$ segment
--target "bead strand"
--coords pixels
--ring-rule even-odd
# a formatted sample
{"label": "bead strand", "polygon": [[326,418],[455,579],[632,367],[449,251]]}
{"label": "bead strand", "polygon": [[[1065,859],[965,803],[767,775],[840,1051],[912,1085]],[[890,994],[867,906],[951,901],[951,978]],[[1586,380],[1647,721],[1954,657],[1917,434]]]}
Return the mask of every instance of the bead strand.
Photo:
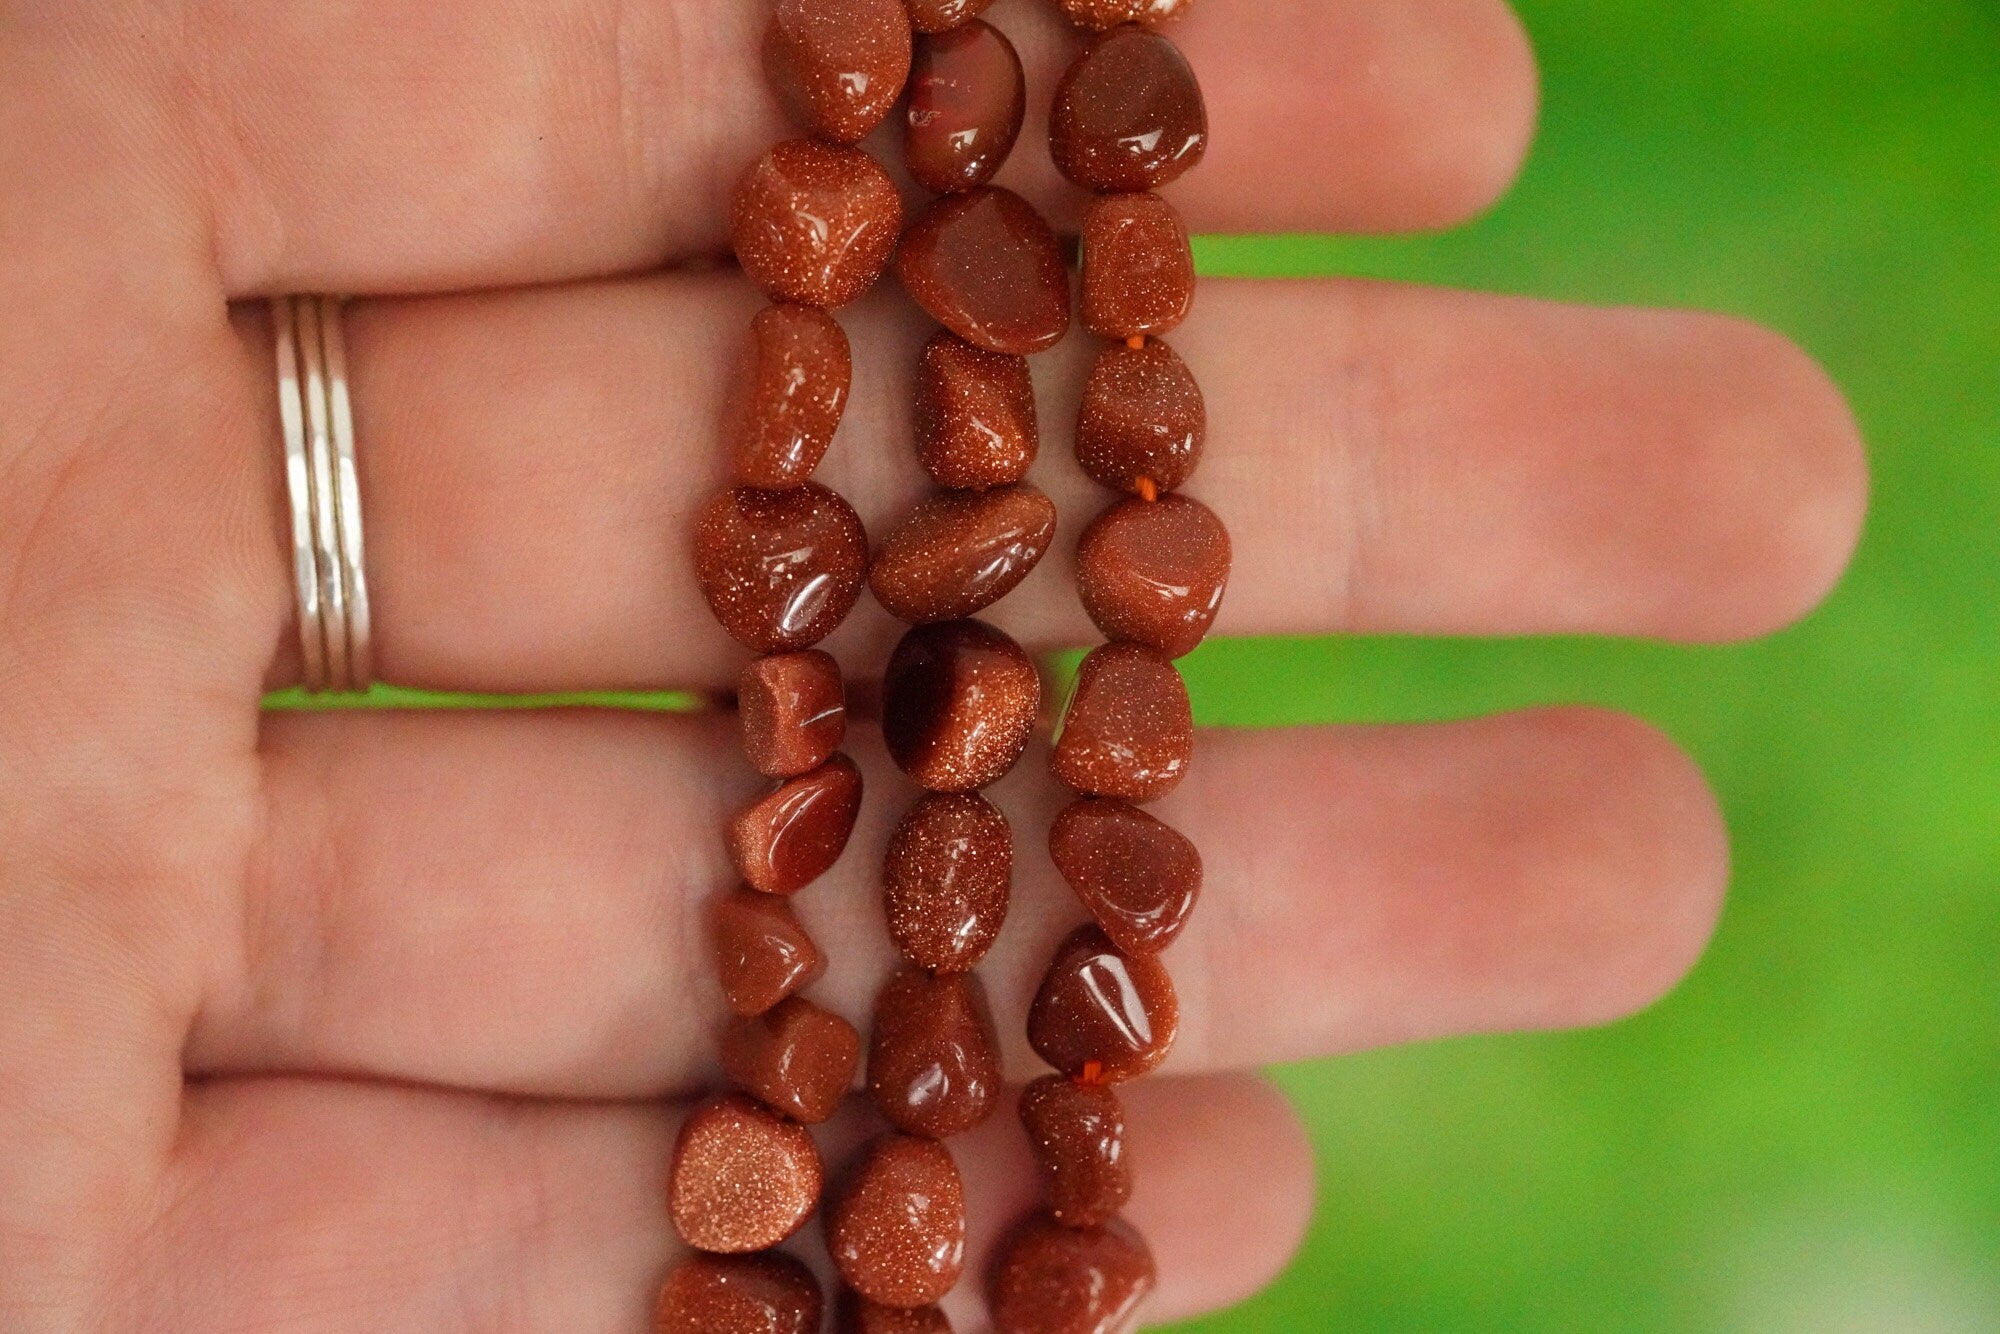
{"label": "bead strand", "polygon": [[884,916],[904,962],[877,996],[867,1062],[867,1088],[892,1131],[866,1149],[849,1185],[828,1206],[830,1248],[844,1280],[840,1326],[845,1332],[948,1333],[951,1324],[935,1304],[955,1285],[964,1261],[963,1190],[944,1142],[986,1121],[1003,1089],[997,1033],[977,966],[1002,929],[1010,893],[1013,839],[1005,815],[979,792],[1011,771],[1028,743],[1042,701],[1036,666],[1010,637],[973,617],[1001,600],[1036,567],[1055,538],[1055,506],[1025,479],[1039,449],[1035,404],[1026,356],[1060,341],[1070,321],[1069,289],[1055,235],[1025,200],[988,184],[1015,145],[1026,111],[1022,62],[1004,34],[975,16],[981,5],[911,2],[916,39],[903,155],[912,179],[938,195],[905,235],[895,262],[907,290],[944,328],[923,349],[918,366],[915,439],[917,458],[940,488],[893,529],[870,564],[869,585],[881,606],[910,626],[883,674],[883,734],[894,762],[924,791],[892,833],[884,868]]}
{"label": "bead strand", "polygon": [[1148,1073],[1166,1059],[1177,1033],[1179,1003],[1160,956],[1182,932],[1201,890],[1201,856],[1185,837],[1139,807],[1178,786],[1192,758],[1194,731],[1188,694],[1174,661],[1200,644],[1219,609],[1230,566],[1229,535],[1210,510],[1179,491],[1199,462],[1206,426],[1203,399],[1191,373],[1162,336],[1179,327],[1193,305],[1194,269],[1188,234],[1172,206],[1156,192],[1196,164],[1207,147],[1206,117],[1198,84],[1181,53],[1152,26],[1185,11],[1183,0],[1058,0],[1069,19],[1093,34],[1059,83],[1051,119],[1050,147],[1061,174],[1095,194],[1082,217],[1081,317],[1104,343],[1089,374],[1077,427],[1076,456],[1086,474],[1122,496],[1093,520],[1078,545],[1076,579],[1085,610],[1109,641],[1086,655],[1058,724],[1051,769],[1077,796],[1051,826],[1051,858],[1093,919],[1062,940],[1029,1008],[1029,1043],[1057,1072],[1029,1085],[1018,1110],[1042,1173],[1046,1203],[1004,1237],[993,1267],[991,1301],[999,1334],[1115,1331],[1126,1326],[1157,1281],[1146,1241],[1118,1215],[1133,1190],[1123,1111],[1113,1086]]}
{"label": "bead strand", "polygon": [[793,913],[788,899],[827,872],[844,851],[861,807],[861,771],[839,748],[847,730],[846,693],[838,663],[815,648],[857,604],[869,556],[864,526],[844,498],[811,480],[841,421],[851,384],[851,348],[832,311],[869,289],[886,268],[902,228],[901,201],[888,173],[855,145],[895,106],[909,70],[912,31],[900,0],[778,0],[763,46],[766,70],[780,99],[813,136],[778,143],[745,171],[732,201],[732,238],[743,272],[774,300],[752,320],[736,399],[724,428],[736,484],[701,511],[694,536],[695,569],[709,605],[725,629],[758,657],[743,669],[736,694],[745,756],[773,786],[729,820],[724,841],[741,885],[713,904],[710,918],[719,983],[735,1016],[722,1041],[721,1063],[734,1088],[696,1106],[681,1127],[669,1173],[669,1214],[692,1254],[668,1275],[656,1313],[659,1334],[812,1334],[821,1328],[825,1302],[816,1276],[795,1258],[771,1249],[801,1230],[821,1201],[824,1166],[807,1127],[827,1120],[855,1082],[861,1038],[852,1025],[799,994],[824,972],[824,957]]}

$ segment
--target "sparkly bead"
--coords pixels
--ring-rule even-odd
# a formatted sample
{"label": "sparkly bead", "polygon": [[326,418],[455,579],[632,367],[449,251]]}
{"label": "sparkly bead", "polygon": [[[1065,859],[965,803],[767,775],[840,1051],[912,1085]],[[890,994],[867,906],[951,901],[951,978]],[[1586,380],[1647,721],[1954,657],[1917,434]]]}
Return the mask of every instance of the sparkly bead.
{"label": "sparkly bead", "polygon": [[972,22],[945,34],[921,38],[917,44],[907,109],[904,159],[911,176],[926,189],[944,195],[985,184],[999,170],[1013,148],[1024,120],[1026,100],[1024,70],[1014,46],[999,30],[984,22]]}
{"label": "sparkly bead", "polygon": [[670,1274],[661,1293],[654,1325],[655,1334],[819,1334],[823,1313],[823,1299],[817,1279],[805,1265],[789,1255],[777,1252],[743,1255],[712,1255],[698,1252],[683,1259]]}
{"label": "sparkly bead", "polygon": [[1035,666],[1018,644],[998,630],[975,620],[920,626],[907,633],[892,654],[884,679],[883,734],[891,755],[906,774],[925,789],[938,792],[971,792],[998,780],[1010,770],[1027,744],[1040,702],[1040,682]]}
{"label": "sparkly bead", "polygon": [[1088,798],[1073,802],[1058,815],[1050,831],[1050,852],[1055,865],[1103,930],[1122,952],[1137,955],[1158,954],[1173,942],[1188,921],[1200,893],[1203,871],[1200,854],[1191,841],[1148,813],[1116,799]]}
{"label": "sparkly bead", "polygon": [[740,887],[717,899],[711,911],[711,928],[720,983],[731,1008],[740,1015],[760,1015],[823,975],[826,966],[823,955],[797,919],[787,899]]}
{"label": "sparkly bead", "polygon": [[1080,792],[1144,802],[1166,795],[1183,780],[1192,754],[1194,736],[1191,709],[1184,683],[1172,663],[1137,643],[1114,643],[1093,650],[1082,662],[1055,740],[1051,765],[1058,780]]}
{"label": "sparkly bead", "polygon": [[1097,1228],[1068,1229],[1043,1213],[1024,1219],[1002,1240],[992,1268],[990,1302],[995,1334],[1123,1334],[1157,1281],[1155,1263],[1142,1237],[1119,1219]]}
{"label": "sparkly bead", "polygon": [[1051,152],[1060,171],[1077,185],[1104,193],[1156,189],[1172,181],[1199,162],[1206,148],[1208,128],[1204,102],[1194,74],[1181,52],[1167,39],[1142,27],[1122,26],[1099,35],[1066,71],[1059,84],[1050,124]]}
{"label": "sparkly bead", "polygon": [[821,651],[763,656],[750,662],[739,676],[737,699],[744,752],[758,772],[773,778],[796,777],[830,760],[846,735],[847,721],[843,680],[835,659]]}
{"label": "sparkly bead", "polygon": [[858,815],[863,790],[860,769],[846,755],[837,755],[820,769],[783,783],[731,819],[726,831],[727,846],[740,877],[752,887],[765,893],[789,895],[806,886],[830,869],[844,850]]}
{"label": "sparkly bead", "polygon": [[1075,929],[1060,945],[1031,1005],[1028,1021],[1029,1043],[1043,1059],[1067,1077],[1119,1083],[1148,1073],[1166,1059],[1177,1034],[1180,1011],[1170,977],[1156,957],[1126,955],[1094,924]]}
{"label": "sparkly bead", "polygon": [[979,795],[931,793],[919,800],[900,821],[890,838],[885,861],[885,906],[890,935],[909,962],[934,973],[960,973],[975,966],[999,935],[1009,907],[1012,863],[1012,835],[1005,815]]}
{"label": "sparkly bead", "polygon": [[913,26],[919,33],[937,33],[949,31],[971,21],[987,8],[993,0],[906,0]]}
{"label": "sparkly bead", "polygon": [[1038,454],[1039,441],[1035,397],[1025,358],[987,351],[942,331],[925,344],[918,367],[915,418],[916,447],[923,466],[941,487],[980,490],[1021,482]]}
{"label": "sparkly bead", "polygon": [[963,619],[1002,599],[1033,571],[1053,541],[1058,517],[1052,500],[1026,483],[979,492],[946,492],[922,502],[888,537],[870,564],[869,585],[881,605],[898,619],[917,624]]}
{"label": "sparkly bead", "polygon": [[1155,24],[1179,16],[1191,8],[1192,0],[1059,0],[1060,8],[1073,24],[1089,30],[1099,31],[1127,23]]}
{"label": "sparkly bead", "polygon": [[711,609],[726,630],[743,645],[761,653],[807,649],[837,627],[858,599],[867,564],[867,536],[857,515],[844,499],[820,485],[809,483],[792,490],[776,492],[739,488],[724,493],[704,507],[696,523],[694,555],[697,576]]}
{"label": "sparkly bead", "polygon": [[748,343],[739,363],[727,432],[737,479],[746,485],[773,490],[785,490],[807,481],[824,457],[842,417],[851,382],[851,349],[842,328],[829,314],[814,307],[782,302],[766,307],[752,321]]}
{"label": "sparkly bead", "polygon": [[942,1140],[967,1132],[987,1119],[1002,1086],[997,1037],[984,987],[977,977],[966,973],[935,977],[915,968],[894,973],[878,995],[868,1059],[867,1085],[877,1107],[891,1124],[905,1132]]}
{"label": "sparkly bead", "polygon": [[1110,507],[1087,528],[1077,551],[1077,584],[1086,612],[1107,637],[1145,644],[1171,660],[1191,652],[1206,637],[1221,605],[1231,567],[1232,549],[1227,529],[1207,506],[1183,494],[1169,494],[1150,502],[1132,497]]}
{"label": "sparkly bead", "polygon": [[896,254],[897,272],[910,296],[939,323],[972,344],[994,352],[1022,355],[1043,351],[1062,339],[1070,323],[1070,284],[1063,256],[1054,233],[1033,206],[1014,193],[994,186],[938,199],[907,231]]}
{"label": "sparkly bead", "polygon": [[846,144],[860,141],[888,114],[902,93],[912,60],[912,34],[908,14],[901,0],[778,0],[764,40],[764,64],[768,81],[794,116],[820,138]]}
{"label": "sparkly bead", "polygon": [[738,187],[732,207],[732,238],[738,259],[748,277],[776,298],[830,309],[853,301],[879,277],[895,247],[901,228],[901,202],[894,183],[869,154],[850,146],[792,139],[775,146],[748,169]]}
{"label": "sparkly bead", "polygon": [[1186,230],[1173,206],[1155,193],[1102,195],[1086,207],[1081,231],[1083,323],[1096,335],[1113,339],[1161,335],[1182,324],[1193,304],[1195,275],[1193,255]]}
{"label": "sparkly bead", "polygon": [[856,1029],[844,1019],[794,995],[763,1015],[735,1020],[724,1037],[721,1052],[723,1071],[733,1082],[771,1108],[803,1124],[818,1124],[830,1118],[852,1086],[859,1063],[860,1039]]}
{"label": "sparkly bead", "polygon": [[906,1309],[884,1306],[843,1288],[837,1310],[835,1325],[836,1334],[952,1334],[952,1325],[940,1309],[934,1305]]}
{"label": "sparkly bead", "polygon": [[1082,470],[1101,484],[1119,491],[1139,492],[1142,478],[1162,492],[1179,488],[1195,470],[1205,441],[1206,409],[1199,386],[1178,354],[1164,342],[1149,340],[1142,348],[1113,344],[1100,352],[1086,381],[1076,432],[1075,453]]}
{"label": "sparkly bead", "polygon": [[806,1130],[740,1094],[722,1094],[695,1107],[684,1122],[674,1151],[669,1183],[669,1210],[682,1239],[697,1250],[739,1255],[772,1247],[802,1228],[819,1201],[824,1175],[817,1149]]}
{"label": "sparkly bead", "polygon": [[1134,1179],[1124,1145],[1125,1125],[1122,1107],[1116,1094],[1108,1086],[1079,1083],[1061,1075],[1049,1075],[1030,1083],[1020,1097],[1019,1111],[1029,1144],[1040,1166],[1050,1214],[1067,1227],[1095,1227],[1110,1221],[1129,1200]]}
{"label": "sparkly bead", "polygon": [[891,1133],[869,1146],[843,1187],[830,1199],[826,1213],[827,1246],[843,1280],[854,1290],[879,1304],[904,1308],[924,1306],[942,1298],[958,1280],[964,1261],[966,1218],[962,1180],[948,1150],[933,1140]]}

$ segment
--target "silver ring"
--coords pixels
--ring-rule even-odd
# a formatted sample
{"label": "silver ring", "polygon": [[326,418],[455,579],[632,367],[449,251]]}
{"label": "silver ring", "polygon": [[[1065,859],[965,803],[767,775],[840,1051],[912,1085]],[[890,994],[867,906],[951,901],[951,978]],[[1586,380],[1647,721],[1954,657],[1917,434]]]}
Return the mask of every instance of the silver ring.
{"label": "silver ring", "polygon": [[307,690],[361,691],[373,684],[371,626],[363,550],[360,490],[339,302],[332,297],[282,297],[273,302],[287,489],[291,512],[295,582],[300,611],[300,643]]}

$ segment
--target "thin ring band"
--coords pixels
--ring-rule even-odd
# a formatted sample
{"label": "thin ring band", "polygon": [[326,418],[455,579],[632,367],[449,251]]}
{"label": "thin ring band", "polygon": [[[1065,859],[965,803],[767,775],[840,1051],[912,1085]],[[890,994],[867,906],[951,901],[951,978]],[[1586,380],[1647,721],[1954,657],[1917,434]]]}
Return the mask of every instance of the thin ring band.
{"label": "thin ring band", "polygon": [[280,414],[285,454],[287,496],[290,504],[295,586],[299,607],[299,635],[304,683],[307,691],[318,692],[328,688],[324,618],[315,545],[310,461],[308,455],[294,300],[283,296],[271,303],[275,331]]}
{"label": "thin ring band", "polygon": [[298,337],[304,372],[315,552],[324,616],[324,634],[328,676],[331,689],[342,690],[348,687],[347,598],[339,558],[340,543],[335,495],[332,437],[318,299],[307,296],[298,304]]}
{"label": "thin ring band", "polygon": [[371,612],[366,584],[361,509],[352,404],[349,392],[341,300],[322,296],[319,307],[334,451],[335,486],[334,493],[340,541],[340,569],[346,592],[348,685],[354,691],[368,690],[373,681]]}

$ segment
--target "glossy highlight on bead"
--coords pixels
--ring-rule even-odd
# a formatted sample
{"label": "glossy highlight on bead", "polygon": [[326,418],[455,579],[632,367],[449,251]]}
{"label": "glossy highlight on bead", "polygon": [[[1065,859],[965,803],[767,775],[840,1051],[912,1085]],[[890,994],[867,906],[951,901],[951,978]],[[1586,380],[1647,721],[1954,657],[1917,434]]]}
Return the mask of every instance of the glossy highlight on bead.
{"label": "glossy highlight on bead", "polygon": [[787,895],[797,892],[829,870],[844,851],[859,813],[863,788],[860,769],[846,755],[839,755],[809,774],[784,782],[732,818],[725,832],[727,847],[739,875],[750,886],[765,893]]}
{"label": "glossy highlight on bead", "polygon": [[913,179],[929,191],[944,194],[968,190],[988,182],[1006,160],[1021,130],[1026,108],[1025,75],[1017,52],[1002,32],[983,21],[974,21],[945,33],[923,37],[917,43],[906,114],[905,163]]}
{"label": "glossy highlight on bead", "polygon": [[1070,1078],[1090,1077],[1112,1084],[1149,1073],[1167,1058],[1178,1033],[1179,1007],[1171,979],[1156,957],[1124,954],[1095,924],[1077,928],[1060,944],[1031,1005],[1028,1022],[1029,1043],[1044,1060]]}
{"label": "glossy highlight on bead", "polygon": [[1168,39],[1143,27],[1120,26],[1097,36],[1063,76],[1058,86],[1050,127],[1051,152],[1060,171],[1077,185],[1104,193],[1158,189],[1176,179],[1201,161],[1208,142],[1208,120],[1200,87],[1184,56]]}

